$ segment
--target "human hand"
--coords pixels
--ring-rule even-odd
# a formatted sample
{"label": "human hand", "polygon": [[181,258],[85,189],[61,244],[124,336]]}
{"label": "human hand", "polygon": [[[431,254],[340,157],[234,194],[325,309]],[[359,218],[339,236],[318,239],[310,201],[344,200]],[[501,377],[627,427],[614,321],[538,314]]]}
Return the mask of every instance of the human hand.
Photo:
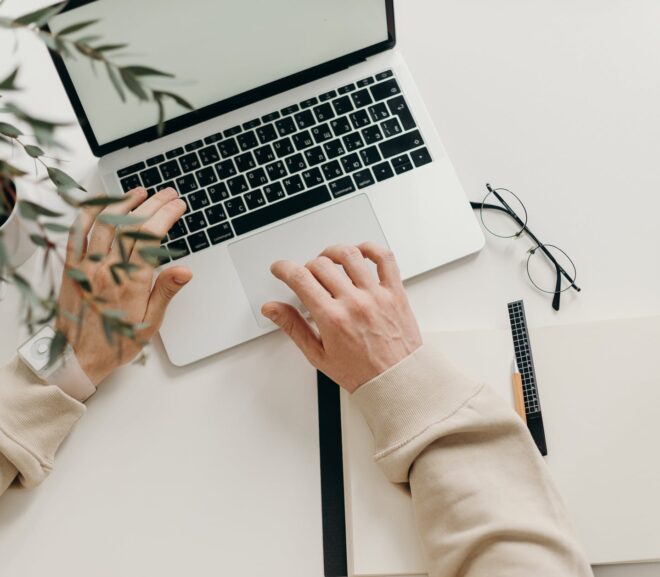
{"label": "human hand", "polygon": [[[164,189],[148,199],[146,189],[138,188],[127,193],[124,201],[104,208],[84,209],[80,216],[77,233],[72,229],[67,248],[66,267],[59,298],[58,330],[64,333],[71,344],[81,367],[95,386],[116,369],[134,359],[146,343],[159,329],[169,302],[192,277],[192,273],[185,267],[172,267],[160,272],[152,289],[154,268],[139,255],[140,248],[159,245],[159,241],[122,239],[130,263],[137,266],[130,275],[120,271],[121,285],[114,282],[111,266],[121,261],[115,226],[96,220],[100,214],[124,215],[130,214],[144,220],[132,229],[160,238],[164,237],[172,226],[186,211],[186,203],[178,198],[175,189]],[[111,345],[105,335],[102,313],[109,310],[121,312],[121,321],[142,327],[133,338],[113,333],[114,341]],[[89,293],[104,300],[95,304],[99,310],[92,311],[79,286],[66,271],[72,269],[83,271],[91,286]],[[80,316],[83,307],[88,308],[79,326],[69,315]],[[76,241],[76,233],[82,238],[82,243]]]}
{"label": "human hand", "polygon": [[[317,258],[302,267],[290,261],[278,261],[271,266],[272,273],[290,287],[309,311],[318,328],[312,327],[294,306],[278,302],[268,302],[262,308],[262,313],[286,332],[314,366],[351,393],[408,356],[423,344],[416,321],[407,299],[394,254],[374,243],[366,243],[359,246],[336,246],[328,248]],[[378,279],[371,273],[365,258],[377,264]]]}

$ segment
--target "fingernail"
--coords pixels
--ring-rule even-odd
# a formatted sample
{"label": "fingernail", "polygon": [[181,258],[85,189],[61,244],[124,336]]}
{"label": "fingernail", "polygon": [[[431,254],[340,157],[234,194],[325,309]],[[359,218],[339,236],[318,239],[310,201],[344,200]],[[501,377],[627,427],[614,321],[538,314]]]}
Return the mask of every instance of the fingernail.
{"label": "fingernail", "polygon": [[276,321],[279,315],[277,311],[275,309],[267,308],[269,309],[264,309],[262,312],[263,315],[273,322]]}
{"label": "fingernail", "polygon": [[174,277],[174,283],[181,286],[186,284],[190,281],[190,277]]}
{"label": "fingernail", "polygon": [[182,199],[177,199],[177,201],[176,202],[184,208],[186,208],[187,207],[186,202]]}

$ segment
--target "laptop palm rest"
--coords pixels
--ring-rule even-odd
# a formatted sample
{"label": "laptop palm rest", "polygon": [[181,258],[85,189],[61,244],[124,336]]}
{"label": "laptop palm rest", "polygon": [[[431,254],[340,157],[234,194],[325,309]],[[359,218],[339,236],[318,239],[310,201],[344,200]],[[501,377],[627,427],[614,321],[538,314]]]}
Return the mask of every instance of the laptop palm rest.
{"label": "laptop palm rest", "polygon": [[374,241],[384,246],[388,244],[369,200],[365,193],[306,215],[229,245],[229,253],[247,295],[258,326],[265,328],[272,327],[272,323],[260,314],[261,305],[274,299],[302,308],[301,304],[286,285],[271,275],[270,270],[271,263],[282,259],[291,260],[302,265],[317,256],[328,246],[339,244],[355,245],[368,241]]}

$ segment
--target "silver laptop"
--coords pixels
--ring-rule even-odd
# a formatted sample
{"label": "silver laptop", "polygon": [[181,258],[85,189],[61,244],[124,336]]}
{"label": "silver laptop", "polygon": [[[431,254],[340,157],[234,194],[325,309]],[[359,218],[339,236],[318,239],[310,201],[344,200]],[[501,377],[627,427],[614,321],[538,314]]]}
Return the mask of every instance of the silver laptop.
{"label": "silver laptop", "polygon": [[158,136],[156,112],[151,105],[132,100],[122,103],[105,74],[95,74],[83,60],[54,60],[92,150],[99,157],[102,180],[109,194],[119,194],[141,185],[151,193],[172,185],[188,203],[188,210],[162,243],[184,253],[174,261],[192,268],[195,280],[175,299],[160,333],[171,362],[182,366],[267,333],[277,328],[259,315],[261,305],[271,298],[293,302],[289,291],[269,274],[270,263],[283,258],[305,263],[328,245],[372,240],[388,246],[397,254],[403,276],[407,279],[481,249],[484,239],[407,66],[395,46],[393,0],[139,0],[76,1],[49,23],[55,32],[78,21],[99,20],[88,32],[129,46],[123,63],[148,65],[175,74],[175,79],[155,79],[163,88],[181,95],[197,107],[192,113],[173,104],[168,110],[164,134]]}

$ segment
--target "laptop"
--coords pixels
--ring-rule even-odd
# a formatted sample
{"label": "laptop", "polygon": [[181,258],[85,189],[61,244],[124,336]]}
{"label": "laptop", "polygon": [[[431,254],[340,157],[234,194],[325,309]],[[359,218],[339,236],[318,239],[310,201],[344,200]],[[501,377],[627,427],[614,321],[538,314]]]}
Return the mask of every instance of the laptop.
{"label": "laptop", "polygon": [[186,265],[194,272],[194,280],[174,299],[160,333],[170,360],[179,367],[276,330],[259,312],[263,303],[273,299],[296,303],[289,290],[268,272],[271,262],[285,258],[304,264],[330,244],[355,244],[370,240],[390,247],[396,254],[405,280],[479,250],[485,240],[404,59],[396,49],[393,0],[139,0],[77,0],[49,22],[53,33],[78,22],[96,20],[84,33],[102,37],[98,42],[128,45],[114,57],[118,63],[146,65],[172,73],[175,78],[153,78],[152,86],[180,95],[195,106],[194,112],[169,102],[163,131],[159,133],[156,106],[128,97],[123,103],[102,68],[95,73],[86,60],[53,58],[93,154],[98,155],[101,178],[108,194],[120,194],[142,185],[152,194],[164,187],[174,187],[189,206],[187,212],[162,242],[182,255],[161,266]]}

